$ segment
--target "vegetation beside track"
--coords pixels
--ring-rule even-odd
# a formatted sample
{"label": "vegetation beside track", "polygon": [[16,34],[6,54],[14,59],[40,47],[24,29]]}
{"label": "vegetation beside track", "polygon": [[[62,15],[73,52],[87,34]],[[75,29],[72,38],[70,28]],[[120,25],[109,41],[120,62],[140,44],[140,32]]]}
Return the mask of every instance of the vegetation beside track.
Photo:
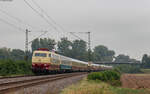
{"label": "vegetation beside track", "polygon": [[110,84],[114,86],[120,86],[121,85],[120,78],[121,74],[113,70],[106,70],[108,71],[98,72],[94,72],[89,74],[87,78],[89,79],[87,80],[98,80],[103,81]]}
{"label": "vegetation beside track", "polygon": [[121,74],[124,73],[135,73],[133,74],[138,73],[143,73],[141,70],[141,66],[139,65],[133,65],[135,64],[131,65],[123,64],[125,65],[119,65],[114,67],[114,70],[121,73]]}
{"label": "vegetation beside track", "polygon": [[142,66],[138,65],[118,65],[120,66],[115,66],[114,70],[122,74],[124,73],[135,74],[142,74],[143,73],[150,74],[150,68],[143,68]]}
{"label": "vegetation beside track", "polygon": [[148,74],[150,74],[150,69],[141,69],[142,72]]}
{"label": "vegetation beside track", "polygon": [[6,60],[0,60],[0,74],[1,76],[5,76],[20,75],[29,75],[33,74],[31,68],[31,62],[22,61],[18,61]]}
{"label": "vegetation beside track", "polygon": [[[118,73],[114,72],[114,70],[112,71],[107,71],[100,73],[101,72],[93,73],[89,74],[87,78],[85,78],[81,81],[78,83],[74,85],[69,86],[69,87],[64,89],[61,93],[62,94],[150,94],[150,91],[149,91],[145,89],[132,89],[122,88],[119,86],[120,84],[120,78],[117,76],[115,75],[119,75]],[[112,84],[112,82],[114,83],[116,84]],[[118,84],[119,81],[119,85]]]}

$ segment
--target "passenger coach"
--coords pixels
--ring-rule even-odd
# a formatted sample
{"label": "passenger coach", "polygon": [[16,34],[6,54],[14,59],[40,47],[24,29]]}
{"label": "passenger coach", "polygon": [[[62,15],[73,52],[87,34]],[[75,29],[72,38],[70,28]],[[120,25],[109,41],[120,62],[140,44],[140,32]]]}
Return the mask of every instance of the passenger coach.
{"label": "passenger coach", "polygon": [[78,71],[89,71],[89,67],[90,67],[88,63],[89,62],[85,62],[78,60],[74,59],[64,56],[54,53],[56,52],[51,52],[47,49],[43,48],[39,48],[39,49],[33,52],[32,61],[32,68],[33,72],[37,73],[40,72],[48,72],[52,73],[57,72],[71,72],[75,71],[73,72]]}

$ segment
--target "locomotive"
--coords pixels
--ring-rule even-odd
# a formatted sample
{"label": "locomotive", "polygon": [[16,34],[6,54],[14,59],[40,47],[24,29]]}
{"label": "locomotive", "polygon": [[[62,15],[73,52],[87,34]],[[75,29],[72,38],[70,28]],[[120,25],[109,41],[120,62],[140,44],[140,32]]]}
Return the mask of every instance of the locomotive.
{"label": "locomotive", "polygon": [[92,62],[86,62],[71,58],[61,55],[58,54],[54,52],[47,50],[49,49],[42,48],[40,48],[38,49],[33,52],[32,61],[32,71],[35,73],[56,73],[73,72],[83,72],[98,71],[102,70],[107,67],[101,65],[95,64],[90,63]]}

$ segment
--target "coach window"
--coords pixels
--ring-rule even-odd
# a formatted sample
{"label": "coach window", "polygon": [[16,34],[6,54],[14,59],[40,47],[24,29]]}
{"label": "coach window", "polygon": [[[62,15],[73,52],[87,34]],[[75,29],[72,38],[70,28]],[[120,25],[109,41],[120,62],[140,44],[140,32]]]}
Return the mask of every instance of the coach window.
{"label": "coach window", "polygon": [[49,54],[49,57],[51,57],[51,54]]}

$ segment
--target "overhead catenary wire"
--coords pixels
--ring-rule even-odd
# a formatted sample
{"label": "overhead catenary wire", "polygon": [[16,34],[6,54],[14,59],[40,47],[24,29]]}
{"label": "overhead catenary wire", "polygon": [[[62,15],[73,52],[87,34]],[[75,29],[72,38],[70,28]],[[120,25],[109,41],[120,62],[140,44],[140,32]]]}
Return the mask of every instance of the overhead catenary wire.
{"label": "overhead catenary wire", "polygon": [[47,17],[48,19],[49,17],[49,21],[50,19],[52,23],[53,23],[60,28],[63,32],[68,33],[73,36],[81,40],[83,40],[83,39],[76,35],[72,33],[66,31],[60,24],[56,23],[56,22],[52,17],[48,15],[46,11],[43,11],[45,10],[41,8],[40,5],[35,2],[35,0],[32,0],[33,3],[44,13]]}
{"label": "overhead catenary wire", "polygon": [[[70,33],[81,40],[85,40],[83,39],[78,36],[73,33],[75,32],[68,32]],[[86,41],[85,41],[86,43],[88,42]]]}
{"label": "overhead catenary wire", "polygon": [[[25,34],[25,30],[21,28],[16,26],[16,25],[13,24],[8,22],[8,21],[5,20],[0,18],[0,21],[11,26],[12,27],[20,31],[20,30],[24,32]],[[45,32],[41,34],[37,37],[31,41],[27,43],[30,44],[31,43],[36,39],[46,34],[48,31]]]}
{"label": "overhead catenary wire", "polygon": [[30,4],[25,0],[23,1],[36,13],[40,16],[51,26],[56,30],[58,31],[60,30],[57,30],[57,28],[53,26],[54,25],[50,23],[49,20],[48,20],[44,17],[45,16],[41,14],[41,13],[31,6],[31,4]]}
{"label": "overhead catenary wire", "polygon": [[5,11],[1,9],[0,8],[0,12],[6,15],[19,22],[20,23],[21,23],[30,27],[35,28],[35,27],[27,23],[16,17]]}
{"label": "overhead catenary wire", "polygon": [[[32,31],[39,32],[41,32],[41,30],[35,30],[35,28],[39,28],[34,26],[30,24],[29,24],[17,17],[13,15],[12,15],[6,11],[5,11],[1,9],[0,8],[0,12],[15,20],[20,23],[24,24],[26,26],[31,27],[28,29],[32,29]],[[34,30],[33,31],[33,29],[34,29]]]}
{"label": "overhead catenary wire", "polygon": [[[28,25],[30,27],[35,28],[37,28],[27,23],[16,17],[5,11],[1,9],[0,8],[0,12],[6,15],[19,22],[20,23],[25,24],[23,25]],[[11,26],[20,30],[21,29],[22,31],[25,30],[18,27],[13,24],[10,23],[5,20],[1,19],[1,21],[9,25],[11,25]],[[37,31],[36,29],[36,32],[41,32],[41,30]],[[32,31],[33,31],[33,30],[32,29]]]}
{"label": "overhead catenary wire", "polygon": [[[53,25],[41,14],[41,13],[34,8],[25,0],[23,1],[36,13],[41,17],[51,26]],[[38,38],[46,34],[48,31],[44,33],[37,37]],[[57,30],[54,26],[53,28],[56,30]],[[30,43],[34,42],[32,41],[28,42]],[[35,37],[35,39],[36,39],[36,38]]]}
{"label": "overhead catenary wire", "polygon": [[41,8],[39,4],[38,4],[33,0],[31,1],[44,13],[47,17],[48,19],[49,17],[49,21],[50,20],[56,25],[58,25],[52,17],[48,15],[46,11],[43,11],[45,10]]}
{"label": "overhead catenary wire", "polygon": [[14,28],[22,31],[25,32],[24,29],[21,28],[11,23],[9,23],[9,22],[5,20],[0,18],[0,21],[4,23],[9,25]]}
{"label": "overhead catenary wire", "polygon": [[[32,1],[42,12],[43,13],[44,13],[46,17],[47,15],[47,17],[51,22],[57,26],[59,25],[60,28],[61,26],[60,25],[56,23],[54,19],[50,16],[49,16],[45,10],[40,7],[40,5],[33,0]],[[57,29],[54,25],[53,27],[56,29]]]}
{"label": "overhead catenary wire", "polygon": [[[27,25],[30,27],[34,28],[34,27],[26,23],[20,19],[14,16],[13,16],[7,12],[1,9],[0,8],[0,12],[6,15],[20,23]],[[0,17],[0,21],[11,26],[12,27],[19,30],[20,31],[26,32],[24,31],[26,30],[22,28],[17,26],[17,25],[11,23],[1,18]],[[38,38],[46,34],[48,32],[45,32],[41,34],[37,37],[35,38]],[[29,44],[33,42],[33,40],[29,42],[27,41],[26,45],[27,44]],[[27,34],[26,36],[28,36]]]}
{"label": "overhead catenary wire", "polygon": [[[7,12],[1,9],[0,8],[0,12],[1,12],[14,19],[18,21],[19,22],[26,24],[29,26],[33,28],[34,27],[24,22],[20,19],[16,17],[11,15]],[[0,18],[0,21],[11,26],[12,27],[19,30],[20,32],[20,30],[25,32],[25,29],[19,27],[5,20]],[[40,34],[37,38],[42,36],[48,32],[43,32],[45,33]],[[41,32],[41,31],[40,30],[40,32]]]}
{"label": "overhead catenary wire", "polygon": [[33,41],[28,42],[28,44],[32,43],[34,40],[46,34],[48,31],[45,31],[45,32],[41,34],[37,37],[32,40]]}

